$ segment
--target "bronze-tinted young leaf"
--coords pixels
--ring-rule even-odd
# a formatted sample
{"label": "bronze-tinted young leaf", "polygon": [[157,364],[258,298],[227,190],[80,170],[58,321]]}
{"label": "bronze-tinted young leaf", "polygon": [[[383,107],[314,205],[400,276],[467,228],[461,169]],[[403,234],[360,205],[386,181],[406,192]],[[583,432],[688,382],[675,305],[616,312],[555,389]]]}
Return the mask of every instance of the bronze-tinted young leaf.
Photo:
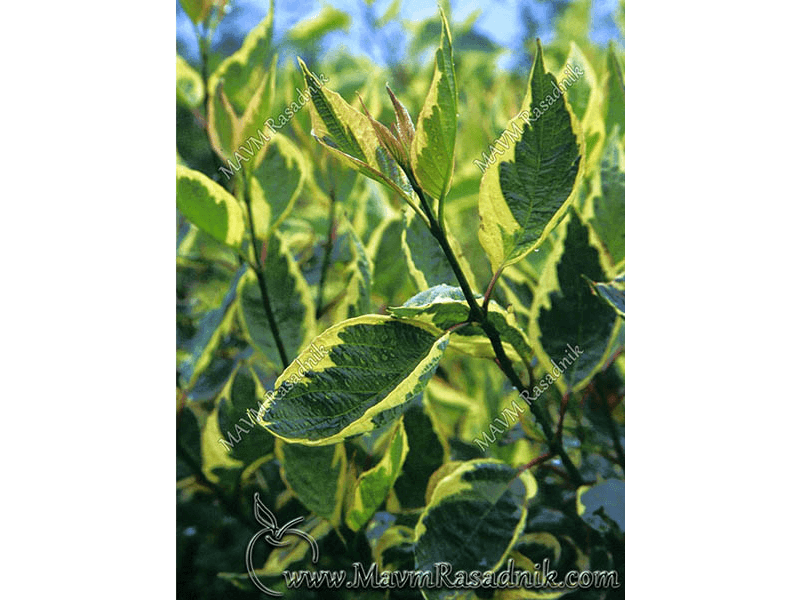
{"label": "bronze-tinted young leaf", "polygon": [[406,202],[411,203],[413,194],[409,182],[396,160],[384,149],[368,117],[351,106],[337,93],[327,89],[308,69],[304,62],[298,58],[312,100],[311,115],[313,128],[312,135],[338,157],[363,174],[387,186],[401,196]]}
{"label": "bronze-tinted young leaf", "polygon": [[395,113],[396,119],[395,126],[397,137],[407,151],[411,148],[412,143],[415,136],[415,128],[407,109],[398,99],[387,84],[386,88],[391,100]]}

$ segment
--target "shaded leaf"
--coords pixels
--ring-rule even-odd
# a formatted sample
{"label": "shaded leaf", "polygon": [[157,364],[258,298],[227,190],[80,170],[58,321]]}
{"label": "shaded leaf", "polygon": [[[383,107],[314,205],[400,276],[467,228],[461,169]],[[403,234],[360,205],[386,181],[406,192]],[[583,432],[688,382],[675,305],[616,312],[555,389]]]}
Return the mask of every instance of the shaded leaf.
{"label": "shaded leaf", "polygon": [[407,434],[409,450],[404,465],[403,471],[395,482],[394,489],[400,503],[405,508],[412,508],[424,506],[426,486],[431,475],[440,467],[447,457],[446,443],[443,436],[438,433],[432,417],[433,413],[426,402],[415,402],[405,413],[403,419]]}
{"label": "shaded leaf", "polygon": [[[311,292],[308,285],[280,236],[276,233],[270,238],[266,256],[268,267],[264,269],[264,274],[271,307],[284,348],[288,357],[297,356],[315,334],[315,320]],[[274,365],[281,365],[281,360],[265,309],[256,275],[251,270],[241,281],[238,289],[240,316],[246,335],[254,347],[258,348]]]}
{"label": "shaded leaf", "polygon": [[234,319],[236,306],[234,302],[236,298],[236,289],[241,278],[246,271],[247,267],[242,265],[234,277],[231,285],[220,306],[205,313],[199,321],[197,332],[189,344],[190,354],[181,364],[179,368],[183,389],[190,389],[209,364],[222,339],[230,330]]}
{"label": "shaded leaf", "polygon": [[607,283],[588,281],[599,297],[600,297],[613,307],[620,316],[625,317],[625,277],[624,274]]}
{"label": "shaded leaf", "polygon": [[[440,284],[458,285],[457,279],[442,249],[425,224],[409,209],[405,209],[403,216],[404,229],[402,235],[402,247],[411,276],[420,290],[424,290]],[[468,282],[472,288],[476,288],[474,276],[458,241],[454,236],[448,235],[448,239],[455,255],[461,265]]]}
{"label": "shaded leaf", "polygon": [[252,175],[249,188],[256,234],[259,238],[268,238],[271,234],[285,219],[291,212],[308,178],[310,169],[306,159],[294,142],[280,134],[275,134],[266,148],[259,157],[259,162]]}
{"label": "shaded leaf", "polygon": [[384,455],[378,464],[360,475],[353,491],[353,498],[346,515],[345,521],[348,527],[354,531],[358,531],[365,525],[385,499],[401,472],[408,450],[408,441],[402,419],[395,429]]}
{"label": "shaded leaf", "polygon": [[[455,570],[493,570],[500,566],[524,528],[528,502],[535,496],[537,489],[536,482],[527,470],[519,475],[517,470],[499,461],[487,460],[467,461],[439,482],[434,491],[430,502],[421,516],[415,530],[415,563],[417,571],[434,570],[437,562],[446,562]],[[444,598],[453,593],[443,589],[422,591],[426,598]]]}
{"label": "shaded leaf", "polygon": [[581,518],[593,528],[601,532],[607,532],[615,524],[623,534],[625,530],[625,482],[617,479],[611,479],[591,486],[582,486],[578,491],[576,499],[577,511]]}
{"label": "shaded leaf", "polygon": [[219,396],[217,416],[222,437],[229,444],[229,456],[246,466],[271,453],[274,448],[274,438],[257,424],[258,411],[262,397],[253,372],[246,366],[242,365],[234,373]]}
{"label": "shaded leaf", "polygon": [[541,286],[543,290],[557,290],[541,294],[537,301],[541,306],[537,318],[538,330],[538,339],[544,354],[540,356],[540,361],[549,367],[551,359],[560,365],[565,361],[564,373],[556,380],[562,390],[581,388],[602,365],[615,330],[616,313],[605,301],[595,295],[583,277],[593,281],[605,279],[605,275],[601,266],[599,251],[589,243],[589,229],[572,210],[566,229],[566,236],[561,254],[552,256],[547,265]]}
{"label": "shaded leaf", "polygon": [[275,449],[281,465],[281,474],[287,485],[308,510],[326,519],[335,527],[340,521],[345,489],[347,462],[343,443],[320,447],[312,447],[299,444],[289,444],[277,439]]}

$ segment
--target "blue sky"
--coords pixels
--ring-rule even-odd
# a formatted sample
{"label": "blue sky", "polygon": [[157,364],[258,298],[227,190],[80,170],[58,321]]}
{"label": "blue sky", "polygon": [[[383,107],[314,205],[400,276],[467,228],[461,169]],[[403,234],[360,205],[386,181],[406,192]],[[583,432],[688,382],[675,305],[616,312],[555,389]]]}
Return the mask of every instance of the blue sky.
{"label": "blue sky", "polygon": [[[548,3],[535,0],[450,0],[454,23],[462,22],[476,11],[481,11],[475,28],[498,44],[512,51],[519,48],[523,31],[519,16],[521,7],[527,5],[542,27],[541,37],[546,44],[550,32]],[[378,63],[382,62],[381,53],[365,42],[367,27],[360,15],[363,0],[328,0],[327,3],[350,14],[353,18],[349,32],[334,32],[325,39],[326,50],[345,45],[351,53],[365,54]],[[240,41],[248,31],[266,15],[269,4],[268,0],[231,0],[232,12],[227,15],[215,37],[216,44],[227,35]],[[300,21],[318,14],[324,4],[319,0],[276,0],[275,19],[275,31],[278,38]],[[593,21],[592,40],[604,46],[610,39],[621,39],[612,18],[618,0],[595,0],[593,4]],[[192,25],[177,1],[176,34],[179,52],[194,63],[198,56]],[[404,0],[399,16],[406,20],[421,21],[434,15],[437,10],[437,1]],[[382,15],[393,0],[375,0],[375,14]],[[388,26],[390,35],[402,38],[404,29],[398,22]],[[511,51],[499,61],[501,66],[509,66],[515,57]]]}

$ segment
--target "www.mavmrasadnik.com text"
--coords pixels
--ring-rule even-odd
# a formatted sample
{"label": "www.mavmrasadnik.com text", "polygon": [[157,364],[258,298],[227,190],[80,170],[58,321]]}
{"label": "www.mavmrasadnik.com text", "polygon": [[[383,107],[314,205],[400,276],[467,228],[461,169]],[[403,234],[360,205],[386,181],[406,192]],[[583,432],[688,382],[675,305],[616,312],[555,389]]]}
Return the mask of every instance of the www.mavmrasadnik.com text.
{"label": "www.mavmrasadnik.com text", "polygon": [[372,563],[368,570],[359,562],[353,563],[352,577],[348,578],[348,571],[343,570],[333,571],[284,571],[283,575],[288,589],[306,588],[389,589],[411,588],[434,589],[444,588],[449,589],[587,589],[616,588],[620,586],[618,573],[614,571],[568,571],[561,580],[558,571],[550,569],[550,559],[544,559],[541,564],[534,564],[535,571],[517,569],[513,559],[509,559],[505,568],[499,571],[454,570],[450,564],[442,562],[435,564],[433,571],[379,571],[377,563]]}

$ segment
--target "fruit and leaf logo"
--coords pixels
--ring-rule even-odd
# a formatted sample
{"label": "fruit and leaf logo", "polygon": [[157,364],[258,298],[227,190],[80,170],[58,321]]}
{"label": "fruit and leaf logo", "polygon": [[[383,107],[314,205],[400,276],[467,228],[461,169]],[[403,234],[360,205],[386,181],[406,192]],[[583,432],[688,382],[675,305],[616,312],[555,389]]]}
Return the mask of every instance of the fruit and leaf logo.
{"label": "fruit and leaf logo", "polygon": [[271,596],[279,597],[284,595],[265,586],[259,579],[253,564],[253,550],[257,541],[262,538],[274,547],[284,547],[290,545],[291,541],[283,541],[284,536],[293,535],[303,539],[309,543],[312,551],[312,562],[317,563],[319,551],[316,541],[304,531],[293,527],[303,521],[303,517],[296,518],[279,528],[277,520],[273,514],[260,499],[259,494],[254,493],[254,517],[263,528],[251,538],[246,551],[246,560],[248,572],[253,583],[260,591]]}

